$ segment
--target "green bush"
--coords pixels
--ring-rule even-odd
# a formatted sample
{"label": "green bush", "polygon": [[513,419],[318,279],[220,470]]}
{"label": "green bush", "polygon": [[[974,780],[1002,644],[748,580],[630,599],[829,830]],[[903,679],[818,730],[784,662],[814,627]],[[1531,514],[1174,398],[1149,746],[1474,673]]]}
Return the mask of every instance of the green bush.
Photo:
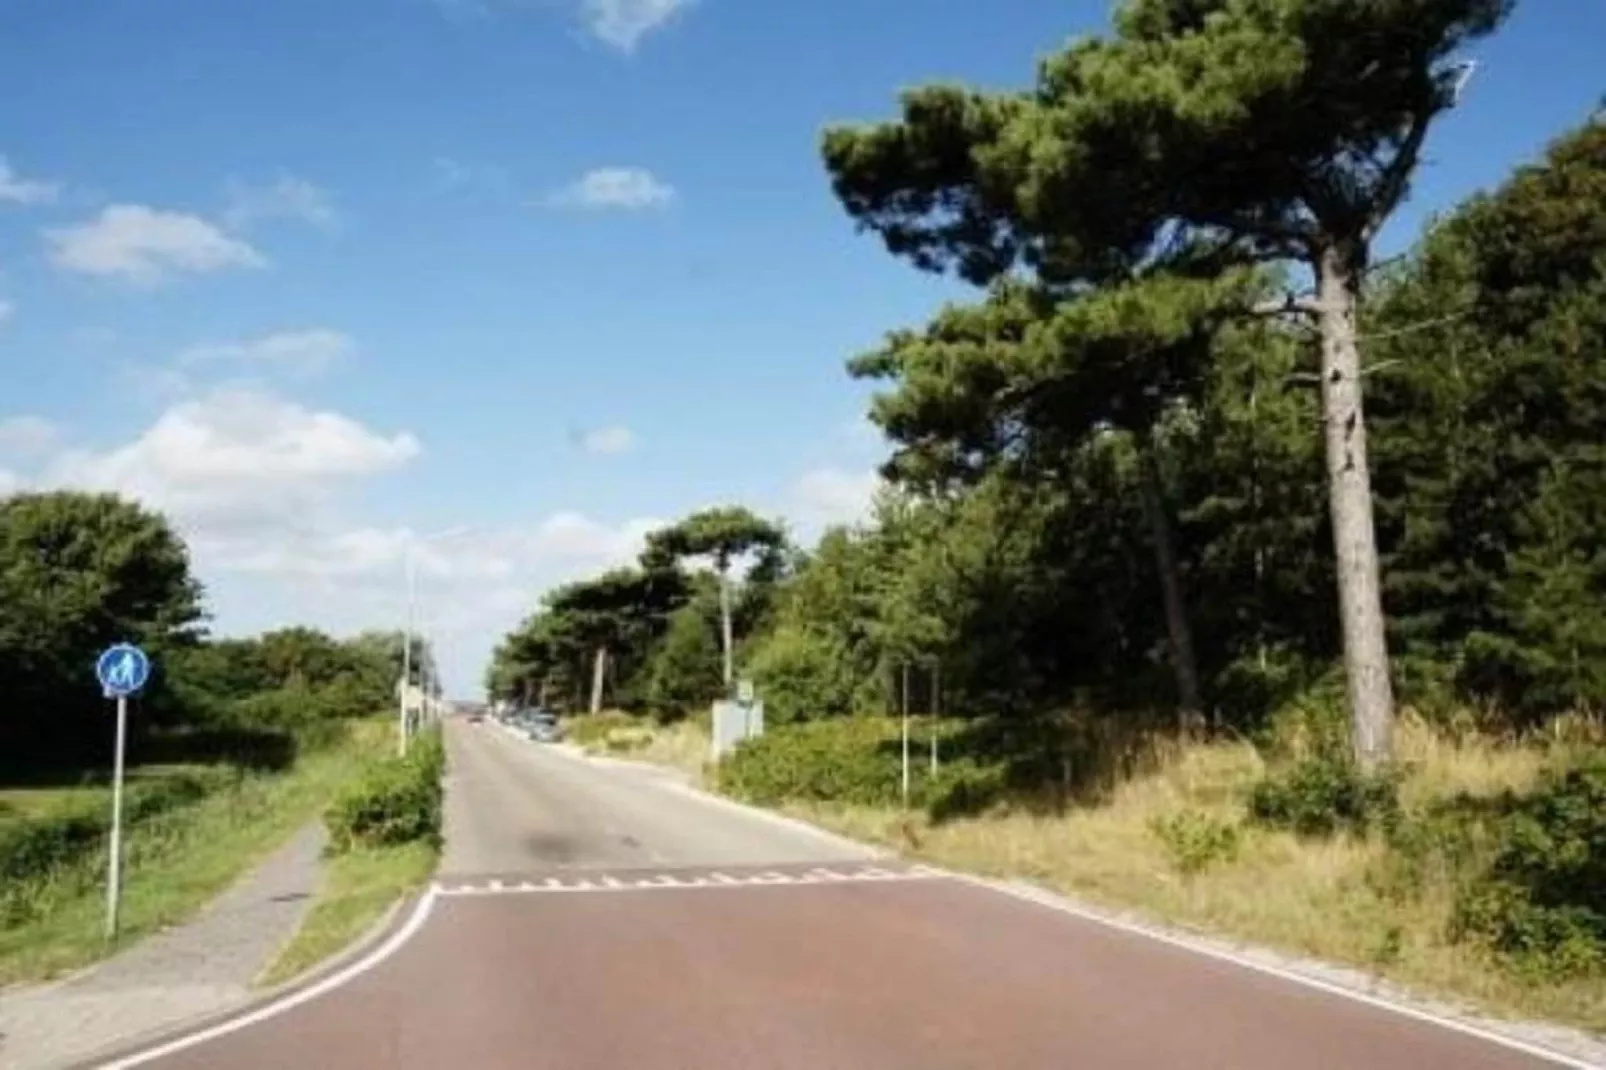
{"label": "green bush", "polygon": [[[777,726],[760,738],[742,742],[720,767],[720,788],[736,797],[767,805],[788,801],[826,801],[869,806],[899,806],[902,796],[901,725],[895,718],[850,717]],[[938,818],[981,810],[998,796],[1003,786],[1003,769],[966,760],[943,762],[933,777],[926,756],[927,740],[922,732],[912,740],[911,804],[924,807]]]}
{"label": "green bush", "polygon": [[564,724],[565,735],[569,741],[583,748],[606,748],[609,735],[615,732],[632,730],[641,727],[637,719],[622,711],[609,710],[593,714],[581,714],[565,719]]}
{"label": "green bush", "polygon": [[1455,937],[1482,942],[1507,958],[1519,972],[1557,978],[1606,970],[1606,754],[1596,752],[1572,767],[1549,770],[1534,793],[1516,802],[1501,828],[1500,843],[1485,880],[1469,884],[1460,897],[1452,926]]}
{"label": "green bush", "polygon": [[1232,862],[1237,856],[1241,840],[1238,826],[1198,811],[1185,810],[1175,814],[1157,817],[1151,821],[1150,829],[1162,844],[1176,869],[1185,876],[1192,876],[1219,862]]}
{"label": "green bush", "polygon": [[757,647],[748,661],[747,668],[765,705],[765,717],[768,724],[785,724],[844,717],[855,708],[855,682],[849,670],[852,661],[845,645],[837,637],[795,627],[782,627],[770,635]]}
{"label": "green bush", "polygon": [[709,705],[723,693],[720,645],[715,630],[702,605],[695,602],[682,607],[670,616],[666,632],[652,656],[647,685],[647,706],[660,720],[672,720]]}
{"label": "green bush", "polygon": [[[69,806],[58,813],[0,823],[0,931],[22,924],[39,915],[43,891],[53,883],[87,884],[98,877],[111,819],[109,797],[98,797],[89,802]],[[161,820],[165,816],[197,802],[237,776],[236,770],[220,768],[169,774],[148,781],[133,780],[124,788],[124,832]]]}
{"label": "green bush", "polygon": [[1279,773],[1269,774],[1252,787],[1247,804],[1252,818],[1263,825],[1291,830],[1300,836],[1327,836],[1343,830],[1359,834],[1373,827],[1392,828],[1399,818],[1398,778],[1392,771],[1369,775],[1359,771],[1347,758],[1320,756],[1302,759]]}
{"label": "green bush", "polygon": [[334,801],[324,815],[332,852],[341,853],[357,847],[387,846],[415,842],[440,844],[443,794],[444,751],[438,728],[415,736],[405,757],[393,756],[376,761]]}

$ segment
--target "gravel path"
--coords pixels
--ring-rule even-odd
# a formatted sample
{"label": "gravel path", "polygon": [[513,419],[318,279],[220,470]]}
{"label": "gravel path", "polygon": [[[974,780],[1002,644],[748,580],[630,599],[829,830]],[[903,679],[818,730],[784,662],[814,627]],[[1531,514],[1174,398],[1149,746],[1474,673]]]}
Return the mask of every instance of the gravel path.
{"label": "gravel path", "polygon": [[319,884],[324,830],[318,821],[307,826],[189,922],[151,936],[97,966],[62,981],[38,986],[20,986],[0,992],[0,1068],[7,1070],[48,1070],[71,1065],[109,1046],[244,1002],[251,996],[251,985],[278,949],[296,930]]}

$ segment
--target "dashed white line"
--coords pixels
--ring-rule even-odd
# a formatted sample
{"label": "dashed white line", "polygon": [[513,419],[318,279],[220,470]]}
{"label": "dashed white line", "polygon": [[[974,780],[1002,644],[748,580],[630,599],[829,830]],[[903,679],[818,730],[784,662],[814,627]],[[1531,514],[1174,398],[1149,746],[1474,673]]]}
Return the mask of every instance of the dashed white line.
{"label": "dashed white line", "polygon": [[448,897],[518,894],[684,890],[714,888],[773,887],[863,882],[916,881],[944,878],[948,875],[925,866],[893,871],[878,867],[868,867],[843,871],[816,866],[808,871],[788,873],[777,870],[759,871],[735,875],[719,871],[704,874],[666,873],[628,874],[623,877],[608,873],[594,873],[588,876],[548,877],[538,884],[527,879],[515,883],[489,877],[483,884],[463,883],[438,887],[437,894]]}

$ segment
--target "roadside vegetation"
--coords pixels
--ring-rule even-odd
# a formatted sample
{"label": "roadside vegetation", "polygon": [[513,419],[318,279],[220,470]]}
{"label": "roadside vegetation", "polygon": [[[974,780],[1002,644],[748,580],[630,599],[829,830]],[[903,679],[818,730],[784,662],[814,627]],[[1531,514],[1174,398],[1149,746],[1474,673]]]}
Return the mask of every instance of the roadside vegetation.
{"label": "roadside vegetation", "polygon": [[[1457,104],[1468,70],[1457,63],[1510,12],[1497,0],[1360,5],[1317,0],[1272,4],[1127,0],[1110,35],[1051,54],[1028,92],[997,94],[949,84],[906,91],[892,121],[830,129],[821,148],[827,178],[850,219],[920,270],[955,273],[978,291],[849,361],[850,375],[880,385],[868,412],[891,451],[870,517],[799,547],[783,529],[734,505],[689,517],[651,538],[638,564],[552,592],[498,648],[486,680],[493,696],[559,708],[583,746],[678,764],[727,792],[955,866],[1037,880],[1115,907],[1339,962],[1490,1010],[1543,1015],[1606,1031],[1606,451],[1606,124],[1596,114],[1498,186],[1443,214],[1399,257],[1372,244],[1406,196],[1433,120]],[[724,650],[764,701],[767,732],[713,770],[702,768],[697,717],[732,690]],[[904,798],[899,712],[915,713],[911,792]]]}
{"label": "roadside vegetation", "polygon": [[[117,947],[181,921],[311,820],[394,739],[392,723],[373,714],[391,705],[400,670],[400,636],[376,632],[341,641],[307,628],[287,628],[252,638],[213,638],[206,633],[203,591],[189,572],[188,551],[163,517],[115,496],[63,492],[17,494],[0,500],[0,679],[7,701],[0,722],[0,984],[49,977],[109,953],[103,930],[113,735],[109,707],[89,672],[97,653],[115,641],[136,641],[152,655],[155,675],[146,690],[131,700],[124,816],[125,881]],[[415,680],[429,669],[426,651]]]}
{"label": "roadside vegetation", "polygon": [[322,817],[329,835],[324,884],[298,931],[259,978],[259,984],[272,984],[292,978],[358,940],[408,894],[420,888],[434,873],[442,844],[444,748],[438,726],[418,733],[404,757],[391,753],[372,755],[360,773],[348,780]]}

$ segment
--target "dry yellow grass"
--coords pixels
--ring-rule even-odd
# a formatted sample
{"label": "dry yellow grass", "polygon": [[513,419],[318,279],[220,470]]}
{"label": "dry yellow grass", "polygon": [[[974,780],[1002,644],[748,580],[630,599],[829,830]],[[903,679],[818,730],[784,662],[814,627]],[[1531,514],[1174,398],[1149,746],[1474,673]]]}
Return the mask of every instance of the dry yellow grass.
{"label": "dry yellow grass", "polygon": [[[1092,903],[1137,912],[1161,922],[1366,970],[1424,994],[1468,1003],[1488,1013],[1540,1017],[1606,1031],[1606,986],[1594,980],[1535,986],[1521,984],[1470,949],[1445,939],[1455,889],[1432,879],[1412,897],[1393,896],[1376,880],[1389,849],[1377,839],[1307,840],[1242,824],[1245,792],[1265,769],[1259,753],[1247,742],[1180,743],[1163,741],[1150,747],[1136,774],[1114,785],[1101,802],[1043,815],[1010,808],[942,824],[889,809],[833,805],[789,806],[787,812],[836,831],[955,869],[998,877],[1023,878]],[[1487,796],[1532,785],[1555,741],[1504,742],[1467,734],[1451,738],[1408,716],[1401,722],[1397,750],[1408,772],[1402,793],[1408,804],[1459,793]],[[1186,811],[1239,826],[1237,855],[1191,876],[1182,875],[1151,823]],[[643,757],[694,751],[691,740],[679,738],[639,752]]]}

